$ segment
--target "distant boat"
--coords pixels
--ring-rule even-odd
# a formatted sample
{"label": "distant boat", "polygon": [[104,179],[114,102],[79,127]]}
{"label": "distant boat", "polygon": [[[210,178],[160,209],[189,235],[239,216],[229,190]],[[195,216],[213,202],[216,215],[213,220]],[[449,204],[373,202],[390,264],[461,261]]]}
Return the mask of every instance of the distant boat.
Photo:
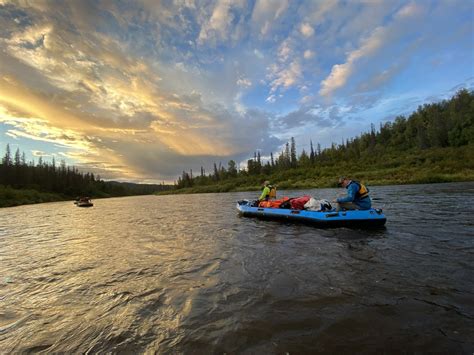
{"label": "distant boat", "polygon": [[93,203],[91,202],[89,197],[82,197],[80,198],[74,202],[78,207],[92,207],[93,205]]}

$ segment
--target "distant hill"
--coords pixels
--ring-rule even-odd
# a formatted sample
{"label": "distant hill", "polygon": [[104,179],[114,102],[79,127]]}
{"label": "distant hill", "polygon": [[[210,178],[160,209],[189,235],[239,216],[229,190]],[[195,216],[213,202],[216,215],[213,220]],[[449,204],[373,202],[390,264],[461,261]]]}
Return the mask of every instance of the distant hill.
{"label": "distant hill", "polygon": [[173,185],[157,184],[142,184],[127,182],[108,181],[105,183],[119,187],[123,187],[125,191],[130,192],[134,195],[152,194],[157,192],[164,191],[168,190],[173,188]]}

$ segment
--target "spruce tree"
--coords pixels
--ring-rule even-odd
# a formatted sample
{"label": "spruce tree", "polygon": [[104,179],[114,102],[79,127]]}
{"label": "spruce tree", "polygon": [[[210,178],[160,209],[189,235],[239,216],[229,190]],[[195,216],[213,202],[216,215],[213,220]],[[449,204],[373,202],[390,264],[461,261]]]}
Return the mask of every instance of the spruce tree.
{"label": "spruce tree", "polygon": [[12,161],[10,147],[8,143],[6,147],[6,152],[4,158],[2,160],[2,164],[6,166],[10,166],[12,165]]}
{"label": "spruce tree", "polygon": [[295,141],[294,137],[291,137],[291,147],[290,164],[292,167],[296,167],[297,166],[297,162],[296,147]]}

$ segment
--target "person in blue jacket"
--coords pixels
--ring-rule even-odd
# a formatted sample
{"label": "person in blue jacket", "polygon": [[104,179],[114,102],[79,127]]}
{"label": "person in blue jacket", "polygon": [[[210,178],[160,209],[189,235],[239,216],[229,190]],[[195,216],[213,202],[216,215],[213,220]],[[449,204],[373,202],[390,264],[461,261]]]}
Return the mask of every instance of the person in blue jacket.
{"label": "person in blue jacket", "polygon": [[345,210],[367,210],[371,208],[371,200],[369,195],[369,191],[366,186],[357,181],[350,179],[346,177],[341,177],[339,180],[339,186],[343,187],[347,189],[347,196],[338,198],[333,202],[337,203],[336,211]]}

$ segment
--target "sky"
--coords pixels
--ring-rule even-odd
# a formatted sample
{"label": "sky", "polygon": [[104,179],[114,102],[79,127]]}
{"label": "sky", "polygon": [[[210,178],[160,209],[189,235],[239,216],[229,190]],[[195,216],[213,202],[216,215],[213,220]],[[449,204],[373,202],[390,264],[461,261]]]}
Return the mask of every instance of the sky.
{"label": "sky", "polygon": [[199,172],[202,165],[210,173],[214,163],[225,165],[232,159],[242,164],[258,150],[263,157],[277,154],[293,136],[298,150],[309,150],[310,142],[326,147],[368,131],[372,125],[394,120],[397,115],[408,115],[420,105],[450,98],[460,88],[474,89],[474,2],[465,0],[413,1],[379,0],[338,0],[312,1],[268,0],[168,1],[146,0],[125,1],[119,0],[18,1],[0,0],[0,153],[9,144],[13,153],[18,147],[30,159],[54,159],[100,175],[103,179],[149,183],[175,181],[183,170]]}

